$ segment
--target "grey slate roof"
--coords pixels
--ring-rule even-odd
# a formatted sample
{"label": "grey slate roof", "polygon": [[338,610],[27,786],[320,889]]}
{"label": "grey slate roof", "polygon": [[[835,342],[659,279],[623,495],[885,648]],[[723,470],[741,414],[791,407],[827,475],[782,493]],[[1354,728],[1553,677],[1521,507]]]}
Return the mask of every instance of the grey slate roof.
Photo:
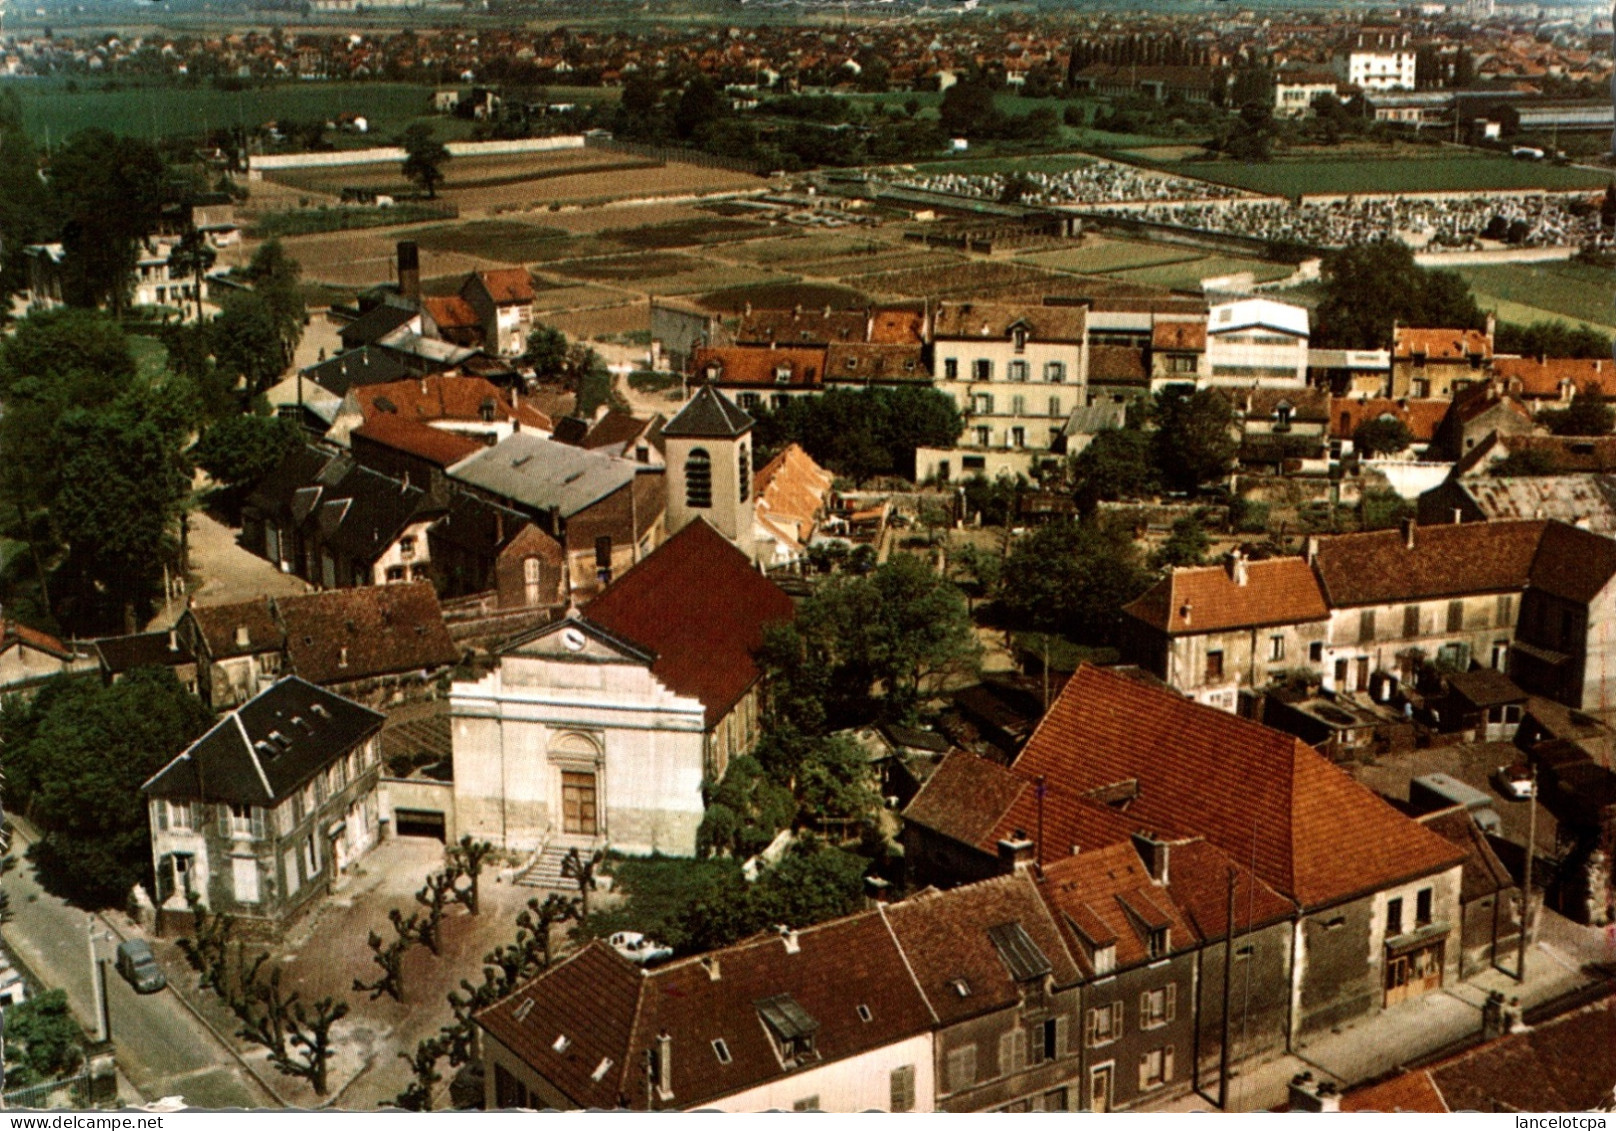
{"label": "grey slate roof", "polygon": [[142,786],[143,792],[154,797],[273,806],[381,728],[385,716],[295,676],[286,676],[225,717]]}
{"label": "grey slate roof", "polygon": [[331,393],[342,396],[355,386],[391,382],[413,376],[414,371],[386,349],[367,344],[357,349],[344,351],[304,369],[303,375]]}
{"label": "grey slate roof", "polygon": [[512,434],[494,446],[470,456],[448,469],[449,477],[535,511],[556,509],[564,516],[571,516],[632,482],[639,466],[629,461],[571,446],[524,431]]}
{"label": "grey slate roof", "polygon": [[663,436],[731,438],[745,434],[755,423],[751,417],[711,385],[702,385],[675,417],[662,427]]}

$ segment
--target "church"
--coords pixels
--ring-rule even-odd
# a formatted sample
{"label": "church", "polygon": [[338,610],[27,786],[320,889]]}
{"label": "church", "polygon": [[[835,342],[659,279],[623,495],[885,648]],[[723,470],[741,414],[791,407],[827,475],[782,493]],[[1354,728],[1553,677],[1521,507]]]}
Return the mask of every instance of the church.
{"label": "church", "polygon": [[792,600],[756,568],[743,546],[752,530],[751,419],[710,389],[702,389],[665,428],[669,474],[669,525],[676,533],[586,606],[509,644],[499,654],[497,667],[479,680],[454,683],[451,694],[456,830],[514,852],[605,847],[632,854],[694,855],[703,811],[702,782],[722,778],[731,758],[750,749],[759,735],[762,673],[755,658],[767,625],[792,619]]}

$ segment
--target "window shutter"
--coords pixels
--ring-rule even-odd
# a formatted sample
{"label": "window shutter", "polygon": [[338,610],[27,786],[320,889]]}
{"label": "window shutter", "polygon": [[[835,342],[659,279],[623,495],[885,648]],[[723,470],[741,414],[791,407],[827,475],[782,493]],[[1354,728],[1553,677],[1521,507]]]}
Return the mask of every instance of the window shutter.
{"label": "window shutter", "polygon": [[166,800],[157,800],[152,803],[156,825],[159,831],[167,831],[169,826]]}
{"label": "window shutter", "polygon": [[1169,1082],[1173,1079],[1174,1073],[1174,1046],[1169,1045],[1164,1049],[1163,1060],[1163,1082]]}
{"label": "window shutter", "polygon": [[1141,992],[1139,999],[1139,1026],[1141,1030],[1147,1029],[1150,1016],[1150,994],[1147,992]]}
{"label": "window shutter", "polygon": [[914,1110],[915,1070],[914,1065],[905,1065],[891,1071],[891,1096],[890,1111],[895,1112],[908,1112]]}
{"label": "window shutter", "polygon": [[263,839],[265,835],[265,810],[258,806],[253,806],[250,811],[251,833],[254,839]]}
{"label": "window shutter", "polygon": [[205,806],[200,802],[190,802],[188,812],[190,828],[199,833],[203,831],[206,819]]}
{"label": "window shutter", "polygon": [[1140,1057],[1138,1068],[1138,1081],[1137,1086],[1139,1091],[1147,1090],[1148,1084],[1150,1057],[1148,1053]]}
{"label": "window shutter", "polygon": [[1054,1054],[1058,1057],[1066,1055],[1068,1048],[1068,1040],[1069,1018],[1065,1016],[1059,1016],[1055,1022],[1055,1043]]}
{"label": "window shutter", "polygon": [[1120,1001],[1112,1003],[1111,1007],[1112,1013],[1112,1033],[1115,1035],[1120,1035],[1124,1021],[1122,1003]]}
{"label": "window shutter", "polygon": [[1085,1042],[1088,1047],[1095,1047],[1098,1039],[1100,1009],[1092,1008],[1087,1012],[1086,1023]]}
{"label": "window shutter", "polygon": [[1172,1022],[1176,1017],[1176,983],[1169,983],[1166,988],[1165,1021]]}
{"label": "window shutter", "polygon": [[1015,1070],[1014,1057],[1017,1031],[1001,1033],[999,1040],[999,1075],[1007,1075]]}

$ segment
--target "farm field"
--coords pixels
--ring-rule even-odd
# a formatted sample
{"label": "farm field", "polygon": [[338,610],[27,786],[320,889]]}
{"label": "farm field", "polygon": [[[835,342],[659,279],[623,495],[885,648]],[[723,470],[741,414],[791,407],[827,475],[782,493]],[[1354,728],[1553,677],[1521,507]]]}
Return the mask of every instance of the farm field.
{"label": "farm field", "polygon": [[1201,279],[1252,271],[1258,283],[1283,278],[1293,273],[1293,267],[1264,260],[1211,255],[1183,261],[1113,272],[1107,277],[1129,282],[1183,289],[1198,290]]}
{"label": "farm field", "polygon": [[541,258],[540,251],[557,245],[567,239],[567,233],[558,229],[512,220],[483,220],[460,224],[444,224],[403,233],[425,250],[453,251],[511,263],[527,262]]}
{"label": "farm field", "polygon": [[543,279],[536,298],[536,311],[569,311],[620,304],[633,298],[632,292],[625,289],[589,284],[580,284],[565,280],[548,281]]}
{"label": "farm field", "polygon": [[792,267],[802,264],[843,256],[864,254],[875,255],[894,251],[900,244],[871,230],[856,231],[805,232],[754,240],[744,246],[729,249],[728,253],[734,258],[753,262]]}
{"label": "farm field", "polygon": [[543,321],[573,338],[600,339],[645,330],[649,327],[649,304],[642,299],[634,302],[603,308],[570,311],[544,316]]}
{"label": "farm field", "polygon": [[1610,175],[1584,169],[1517,160],[1506,156],[1466,155],[1417,158],[1370,157],[1282,159],[1265,164],[1243,164],[1232,162],[1180,162],[1155,166],[1166,171],[1267,194],[1280,195],[1497,190],[1559,190],[1604,188]]}
{"label": "farm field", "polygon": [[1562,262],[1509,264],[1458,268],[1459,273],[1471,287],[1478,303],[1485,309],[1495,308],[1501,319],[1516,322],[1558,318],[1590,325],[1601,330],[1616,329],[1616,274],[1595,266],[1568,261]]}
{"label": "farm field", "polygon": [[808,308],[858,309],[866,306],[870,300],[864,292],[850,287],[808,281],[765,283],[728,287],[702,295],[695,300],[699,305],[715,312],[739,314],[747,304],[761,308],[787,308],[799,305]]}
{"label": "farm field", "polygon": [[[653,161],[627,158],[581,147],[525,154],[453,158],[444,165],[446,188],[457,185],[479,187],[574,174],[597,167],[630,164],[635,167],[655,166]],[[409,191],[413,186],[403,177],[399,163],[390,162],[270,170],[265,179],[308,191],[335,194],[349,186],[380,190]]]}
{"label": "farm field", "polygon": [[1043,284],[1055,277],[1048,273],[1016,263],[977,260],[951,265],[932,266],[859,277],[858,284],[876,294],[914,296],[950,297],[957,296],[988,297]]}
{"label": "farm field", "polygon": [[887,254],[838,256],[822,260],[815,260],[796,265],[801,270],[809,274],[841,278],[845,281],[851,281],[861,276],[920,267],[939,266],[963,261],[965,257],[950,251],[926,248],[922,245],[909,245],[908,250],[895,250]]}
{"label": "farm field", "polygon": [[[21,98],[25,126],[34,138],[43,141],[47,133],[55,142],[91,125],[138,137],[193,136],[201,132],[240,126],[251,129],[269,121],[331,120],[346,111],[367,117],[370,128],[366,134],[328,132],[327,139],[338,148],[360,148],[388,143],[413,122],[432,123],[440,140],[467,139],[474,122],[428,112],[428,102],[435,85],[385,82],[289,82],[268,84],[237,92],[200,84],[194,87],[170,83],[148,85],[108,84],[82,79],[70,82],[51,78],[5,84]],[[581,102],[615,101],[620,93],[616,89],[546,87],[552,101]]]}
{"label": "farm field", "polygon": [[1140,241],[1103,239],[1078,247],[1028,253],[1017,257],[1020,261],[1044,268],[1084,274],[1103,273],[1196,259],[1203,254],[1192,248],[1177,247]]}

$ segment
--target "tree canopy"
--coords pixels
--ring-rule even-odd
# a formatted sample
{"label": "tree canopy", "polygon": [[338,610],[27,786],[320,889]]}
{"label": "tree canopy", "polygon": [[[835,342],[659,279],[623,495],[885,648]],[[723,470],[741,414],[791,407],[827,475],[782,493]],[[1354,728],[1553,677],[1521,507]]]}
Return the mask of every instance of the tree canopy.
{"label": "tree canopy", "polygon": [[1567,436],[1603,436],[1611,432],[1616,416],[1603,395],[1597,383],[1590,382],[1587,386],[1574,394],[1568,409],[1543,413],[1554,435]]}
{"label": "tree canopy", "polygon": [[1383,349],[1390,347],[1394,323],[1424,327],[1483,328],[1484,318],[1463,278],[1455,271],[1424,269],[1415,264],[1412,249],[1399,241],[1354,244],[1326,255],[1322,265],[1324,296],[1317,308],[1312,343],[1322,348]]}
{"label": "tree canopy", "polygon": [[435,199],[437,188],[445,179],[443,167],[451,158],[451,153],[444,144],[436,139],[431,125],[417,122],[405,129],[401,142],[406,154],[402,167],[403,176],[426,191],[429,198]]}
{"label": "tree canopy", "polygon": [[1360,424],[1353,434],[1354,450],[1366,457],[1393,454],[1405,450],[1413,441],[1412,432],[1403,421],[1390,416],[1369,419]]}
{"label": "tree canopy", "polygon": [[166,170],[159,152],[151,142],[94,128],[76,133],[51,156],[49,178],[51,200],[65,254],[63,266],[63,297],[69,304],[88,307],[107,306],[120,315],[127,302],[137,264],[138,244],[157,228],[165,198]]}
{"label": "tree canopy", "polygon": [[1586,326],[1576,326],[1559,320],[1543,320],[1524,325],[1500,321],[1496,328],[1494,348],[1497,353],[1520,355],[1526,357],[1581,358],[1606,358],[1612,355],[1611,337]]}
{"label": "tree canopy", "polygon": [[1153,440],[1155,463],[1166,485],[1185,491],[1193,491],[1224,478],[1232,467],[1238,444],[1232,406],[1224,393],[1211,388],[1187,393],[1180,387],[1170,387],[1159,394],[1152,411],[1156,426]]}
{"label": "tree canopy", "polygon": [[998,597],[1002,609],[1018,626],[1059,633],[1082,643],[1107,644],[1114,640],[1122,606],[1140,594],[1150,582],[1129,532],[1119,527],[1091,522],[1059,522],[1040,527],[1016,542],[1003,568]]}
{"label": "tree canopy", "polygon": [[283,458],[302,441],[296,424],[280,417],[242,414],[226,417],[209,426],[191,450],[191,458],[217,482],[225,486],[238,487],[253,484],[276,467]]}
{"label": "tree canopy", "polygon": [[833,389],[819,396],[793,398],[777,409],[759,410],[755,435],[759,448],[774,452],[795,441],[816,460],[838,474],[862,481],[878,476],[915,477],[915,448],[926,447],[950,448],[958,439],[964,421],[952,396],[927,388],[872,388],[855,390]]}
{"label": "tree canopy", "polygon": [[88,909],[122,906],[134,884],[148,880],[151,862],[147,807],[139,787],[213,722],[207,708],[167,669],[136,669],[108,687],[83,678],[59,677],[43,688],[32,704],[9,707],[0,721],[4,729],[3,759],[11,800],[40,827],[42,837],[29,851],[42,887]]}

